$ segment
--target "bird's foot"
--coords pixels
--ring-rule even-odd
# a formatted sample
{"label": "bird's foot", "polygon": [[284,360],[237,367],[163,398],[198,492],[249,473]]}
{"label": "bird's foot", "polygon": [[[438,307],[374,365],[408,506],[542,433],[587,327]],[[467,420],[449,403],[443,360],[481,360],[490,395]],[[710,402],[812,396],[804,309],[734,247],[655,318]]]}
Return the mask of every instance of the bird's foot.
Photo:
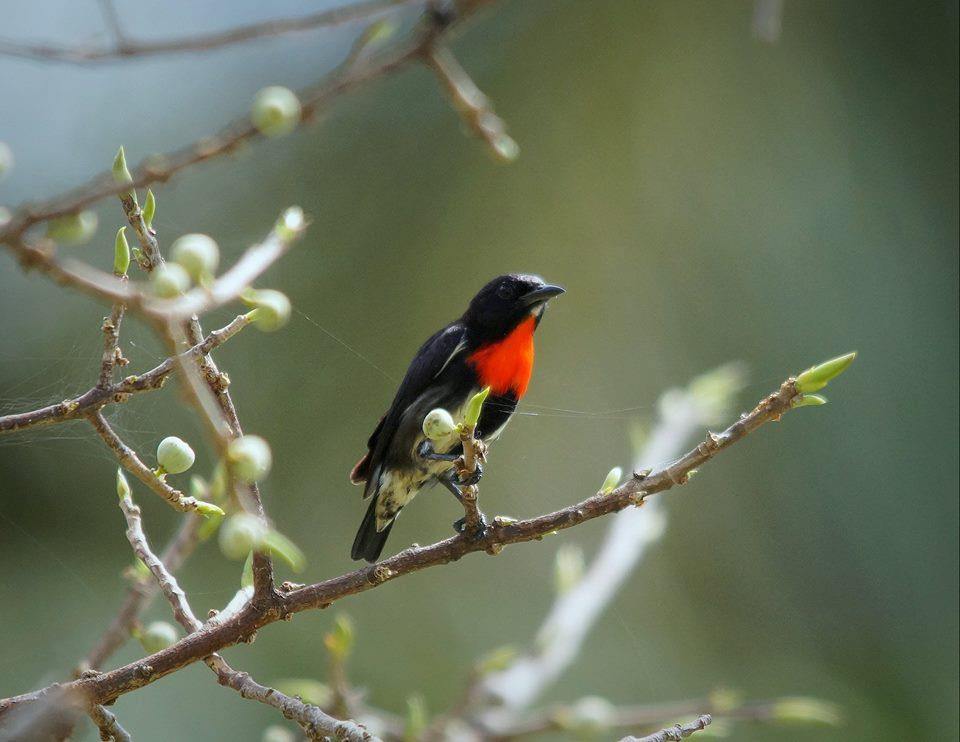
{"label": "bird's foot", "polygon": [[461,458],[459,454],[445,453],[437,453],[433,448],[431,441],[425,440],[417,447],[417,455],[426,460],[451,462],[456,461]]}
{"label": "bird's foot", "polygon": [[467,523],[467,518],[465,517],[459,519],[453,523],[454,530],[459,534],[466,535],[475,541],[482,539],[485,534],[489,524],[484,514],[477,510],[478,521],[473,528],[468,528]]}
{"label": "bird's foot", "polygon": [[483,467],[479,461],[476,461],[474,472],[465,472],[459,469],[456,476],[455,483],[460,486],[468,486],[477,484],[483,476],[484,471]]}

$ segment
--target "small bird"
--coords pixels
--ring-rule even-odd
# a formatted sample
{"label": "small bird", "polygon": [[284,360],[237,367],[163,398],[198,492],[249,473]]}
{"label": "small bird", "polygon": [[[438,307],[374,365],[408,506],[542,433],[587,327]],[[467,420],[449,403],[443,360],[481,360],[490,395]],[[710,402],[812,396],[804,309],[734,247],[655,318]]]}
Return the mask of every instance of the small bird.
{"label": "small bird", "polygon": [[422,434],[423,418],[436,407],[448,410],[459,420],[469,399],[484,388],[490,388],[474,434],[486,444],[500,435],[527,389],[534,364],[534,334],[549,300],[565,291],[559,286],[548,284],[536,275],[504,274],[488,282],[471,301],[463,315],[431,336],[417,351],[388,410],[368,440],[368,451],[352,470],[350,478],[354,484],[364,484],[364,498],[372,498],[353,544],[351,558],[376,562],[399,512],[427,485],[438,481],[459,498],[460,486],[474,483],[482,472],[479,468],[471,481],[460,481],[453,465],[463,451],[458,438],[439,448]]}

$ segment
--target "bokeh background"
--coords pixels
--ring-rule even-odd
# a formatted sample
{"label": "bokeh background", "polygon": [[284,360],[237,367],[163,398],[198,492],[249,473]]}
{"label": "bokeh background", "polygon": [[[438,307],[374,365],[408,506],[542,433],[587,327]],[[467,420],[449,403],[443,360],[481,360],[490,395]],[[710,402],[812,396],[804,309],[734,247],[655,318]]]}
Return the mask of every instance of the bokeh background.
{"label": "bokeh background", "polygon": [[[742,360],[751,371],[739,405],[745,410],[789,373],[851,348],[861,353],[854,367],[830,388],[831,405],[794,414],[711,463],[692,484],[667,498],[669,529],[600,622],[575,667],[548,697],[557,702],[592,693],[622,704],[695,696],[725,685],[757,698],[803,693],[837,701],[848,719],[842,730],[735,727],[735,739],[880,740],[956,738],[958,694],[958,18],[956,2],[787,2],[779,41],[766,44],[751,35],[752,2],[502,2],[459,37],[454,47],[523,148],[519,161],[504,167],[467,136],[426,69],[410,69],[342,101],[318,124],[185,174],[157,190],[161,242],[195,230],[216,236],[228,261],[263,234],[283,207],[299,203],[314,219],[307,238],[261,282],[289,293],[297,311],[283,333],[244,332],[220,352],[246,428],[270,438],[277,462],[264,490],[271,516],[309,555],[308,581],[342,573],[363,507],[346,477],[418,342],[453,316],[486,278],[508,270],[534,271],[569,288],[542,324],[529,403],[497,447],[482,488],[486,511],[531,516],[591,494],[612,464],[629,465],[631,421],[652,418],[659,393],[727,360]],[[348,26],[250,43],[214,52],[83,67],[0,58],[0,137],[15,151],[16,167],[0,184],[3,206],[58,193],[106,167],[122,142],[132,161],[191,142],[243,111],[260,86],[310,84],[342,58],[360,27]],[[0,697],[59,679],[92,643],[124,594],[119,572],[131,561],[113,491],[114,461],[88,427],[78,423],[0,438]],[[439,710],[454,698],[474,657],[501,644],[529,642],[552,597],[552,562],[560,543],[579,542],[589,553],[607,524],[596,521],[554,539],[412,576],[343,603],[359,634],[349,674],[382,707],[401,712],[411,691]],[[84,390],[96,375],[102,307],[20,269],[8,254],[0,259],[0,412],[22,411]],[[276,712],[236,698],[198,665],[121,700],[117,713],[139,739],[257,739]],[[210,30],[320,8],[318,2],[234,2],[226,6],[152,0],[117,4],[128,31],[146,39]],[[315,612],[262,632],[255,645],[226,652],[260,679],[324,675],[329,612]],[[86,43],[107,40],[94,1],[39,0],[2,7],[3,37]],[[170,387],[109,411],[116,427],[147,455],[166,434],[196,443],[199,472],[211,466],[200,432]],[[181,578],[199,614],[224,603],[235,590],[240,569],[207,543]],[[395,529],[389,549],[445,537],[458,509],[445,494],[422,495]],[[95,241],[71,251],[95,264],[109,266],[120,205],[108,202]],[[124,326],[123,348],[136,370],[154,365],[161,353],[143,326]],[[172,512],[138,489],[156,544],[176,527]],[[114,660],[139,656],[132,641]],[[147,617],[168,618],[159,602]]]}

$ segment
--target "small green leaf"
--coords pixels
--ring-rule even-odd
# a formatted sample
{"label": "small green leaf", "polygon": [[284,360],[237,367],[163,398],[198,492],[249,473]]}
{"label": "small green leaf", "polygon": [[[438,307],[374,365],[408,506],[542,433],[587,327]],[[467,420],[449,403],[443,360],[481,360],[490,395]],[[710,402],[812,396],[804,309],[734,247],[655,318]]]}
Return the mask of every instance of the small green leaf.
{"label": "small green leaf", "polygon": [[142,211],[142,215],[145,223],[148,228],[152,228],[152,224],[156,213],[156,201],[154,193],[148,189],[145,200],[145,203]]}
{"label": "small green leaf", "polygon": [[490,387],[486,387],[476,394],[469,400],[465,409],[463,424],[471,431],[476,428],[482,409],[483,405],[491,390]]}
{"label": "small green leaf", "polygon": [[132,492],[128,482],[121,468],[117,468],[116,484],[117,494],[119,499],[126,499],[132,497]]}
{"label": "small green leaf", "polygon": [[[124,147],[121,145],[115,157],[112,168],[112,173],[114,181],[119,184],[130,183],[133,179],[126,163]],[[128,193],[130,197],[136,204],[137,200],[136,191],[132,188]]]}
{"label": "small green leaf", "polygon": [[429,716],[425,700],[421,694],[411,694],[407,700],[407,709],[406,722],[404,732],[404,738],[405,742],[415,742],[421,738],[429,722]]}
{"label": "small green leaf", "polygon": [[274,555],[280,558],[285,562],[296,572],[301,572],[306,565],[306,559],[303,553],[292,540],[274,529],[268,529],[259,542],[259,546],[268,550]]}
{"label": "small green leaf", "polygon": [[802,724],[819,724],[831,726],[839,726],[842,721],[842,716],[838,707],[834,704],[820,699],[808,697],[788,697],[775,700],[773,707],[773,718],[782,723]]}
{"label": "small green leaf", "polygon": [[252,587],[254,583],[253,572],[253,553],[251,550],[248,554],[244,564],[241,576],[241,588],[247,588]]}
{"label": "small green leaf", "polygon": [[497,648],[482,656],[476,663],[476,672],[480,675],[487,675],[505,670],[519,655],[519,650],[514,646],[507,645]]}
{"label": "small green leaf", "polygon": [[815,394],[806,394],[795,397],[792,401],[790,406],[794,408],[810,406],[821,406],[827,404],[828,400],[823,396]]}
{"label": "small green leaf", "polygon": [[337,662],[343,662],[351,653],[355,640],[354,630],[352,620],[345,614],[341,614],[336,617],[332,630],[324,635],[324,643],[328,651]]}
{"label": "small green leaf", "polygon": [[200,515],[206,517],[212,517],[217,516],[221,517],[225,515],[225,511],[215,504],[203,501],[198,501],[196,504],[196,512]]}
{"label": "small green leaf", "polygon": [[114,273],[118,276],[125,276],[129,268],[131,257],[130,247],[125,236],[125,232],[126,226],[119,228],[115,240]]}
{"label": "small green leaf", "polygon": [[834,358],[812,367],[798,375],[795,383],[797,390],[802,393],[815,392],[825,387],[829,382],[842,373],[850,366],[856,357],[856,352],[851,352]]}
{"label": "small green leaf", "polygon": [[610,494],[618,485],[622,477],[623,472],[621,467],[613,467],[608,473],[600,489],[601,493],[605,495]]}

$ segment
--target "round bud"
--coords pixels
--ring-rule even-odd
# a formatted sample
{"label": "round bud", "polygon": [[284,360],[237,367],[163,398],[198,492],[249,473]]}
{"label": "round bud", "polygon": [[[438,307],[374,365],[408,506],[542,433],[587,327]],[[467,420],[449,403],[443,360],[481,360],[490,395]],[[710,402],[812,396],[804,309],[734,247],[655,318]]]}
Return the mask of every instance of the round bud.
{"label": "round bud", "polygon": [[190,288],[191,282],[190,275],[179,263],[165,263],[155,268],[150,278],[154,294],[162,298],[172,298],[178,296]]}
{"label": "round bud", "polygon": [[283,136],[293,131],[301,120],[301,105],[296,95],[290,90],[281,86],[271,86],[262,89],[255,96],[251,113],[251,118],[254,124],[261,133],[268,137]]}
{"label": "round bud", "polygon": [[149,653],[154,653],[173,645],[179,639],[178,634],[174,626],[169,623],[162,621],[157,621],[148,625],[142,632],[140,640],[145,650]]}
{"label": "round bud", "polygon": [[245,301],[254,308],[249,316],[254,325],[261,331],[270,332],[277,330],[284,326],[289,320],[291,312],[291,303],[287,296],[279,291],[266,289],[248,292],[245,297]]}
{"label": "round bud", "polygon": [[424,419],[422,425],[422,429],[425,436],[429,439],[434,441],[443,439],[455,432],[457,428],[455,421],[449,412],[445,409],[441,408],[431,410]]}
{"label": "round bud", "polygon": [[166,473],[177,474],[187,471],[193,464],[195,460],[195,454],[191,447],[181,439],[175,436],[170,436],[163,439],[157,447],[157,459],[159,464]]}
{"label": "round bud", "polygon": [[203,276],[214,275],[219,262],[219,249],[217,244],[208,234],[186,234],[174,241],[171,247],[171,256],[173,261],[183,267],[195,282]]}
{"label": "round bud", "polygon": [[219,543],[221,551],[227,558],[235,560],[245,559],[252,550],[259,546],[267,532],[267,526],[256,516],[246,513],[239,513],[226,519],[220,528],[219,537]]}
{"label": "round bud", "polygon": [[6,173],[12,169],[14,162],[14,157],[11,148],[4,142],[0,141],[0,177],[3,177]]}
{"label": "round bud", "polygon": [[226,456],[231,467],[232,472],[237,479],[247,482],[256,482],[264,479],[272,466],[272,455],[269,445],[265,439],[256,435],[245,435],[239,438],[232,440],[228,446]]}
{"label": "round bud", "polygon": [[97,214],[91,211],[82,211],[78,213],[61,216],[49,221],[47,229],[47,236],[57,242],[65,244],[79,244],[89,241],[97,229],[98,221]]}

